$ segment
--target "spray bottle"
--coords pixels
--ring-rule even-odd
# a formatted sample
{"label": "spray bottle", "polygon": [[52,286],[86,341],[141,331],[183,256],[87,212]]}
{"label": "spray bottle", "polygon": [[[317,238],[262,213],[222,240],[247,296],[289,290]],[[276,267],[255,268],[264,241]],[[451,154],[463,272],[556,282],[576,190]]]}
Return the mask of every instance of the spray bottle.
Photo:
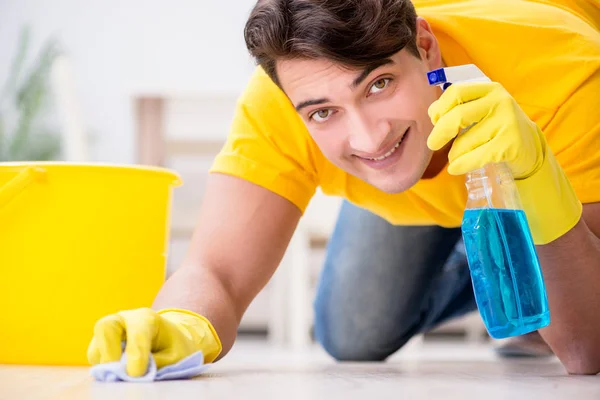
{"label": "spray bottle", "polygon": [[[466,183],[468,197],[461,228],[477,306],[490,336],[497,339],[520,335],[537,330],[550,324],[550,315],[545,285],[538,257],[529,227],[511,171],[505,163],[491,163],[466,175]],[[490,82],[489,78],[474,64],[438,69],[428,73],[429,85],[438,85],[445,89],[453,83],[466,82]],[[461,130],[459,135],[464,134],[470,127]]]}

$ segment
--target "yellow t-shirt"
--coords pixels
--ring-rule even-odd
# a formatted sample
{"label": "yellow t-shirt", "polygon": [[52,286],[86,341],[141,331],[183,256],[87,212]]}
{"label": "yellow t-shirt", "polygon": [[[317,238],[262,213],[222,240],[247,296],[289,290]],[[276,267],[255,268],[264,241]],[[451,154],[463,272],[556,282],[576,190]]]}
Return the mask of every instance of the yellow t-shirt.
{"label": "yellow t-shirt", "polygon": [[[538,124],[545,133],[548,142],[583,203],[600,202],[600,8],[598,0],[456,0],[414,0],[417,12],[429,22],[440,44],[445,62],[448,66],[474,63],[490,78],[501,83],[514,97],[528,116]],[[326,194],[344,198],[381,216],[394,224],[411,225],[438,225],[448,227],[460,226],[466,200],[464,177],[449,175],[445,170],[433,179],[419,181],[414,187],[400,194],[387,194],[336,167],[324,157],[310,136],[303,122],[288,99],[259,67],[240,98],[227,142],[215,160],[211,171],[237,176],[266,188],[288,199],[303,211],[318,187]]]}

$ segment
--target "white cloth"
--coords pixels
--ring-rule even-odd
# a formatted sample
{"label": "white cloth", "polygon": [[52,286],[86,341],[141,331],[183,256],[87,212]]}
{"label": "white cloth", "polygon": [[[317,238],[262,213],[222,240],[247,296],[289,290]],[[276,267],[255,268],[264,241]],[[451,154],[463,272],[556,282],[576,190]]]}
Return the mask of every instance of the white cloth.
{"label": "white cloth", "polygon": [[132,377],[127,374],[126,369],[126,356],[124,351],[120,361],[108,363],[98,364],[91,367],[90,373],[97,381],[106,382],[116,382],[120,381],[133,382],[148,382],[165,380],[186,379],[199,375],[211,366],[211,364],[204,364],[203,354],[200,350],[175,364],[166,366],[158,370],[154,359],[151,354],[149,361],[149,365],[146,374],[140,377]]}

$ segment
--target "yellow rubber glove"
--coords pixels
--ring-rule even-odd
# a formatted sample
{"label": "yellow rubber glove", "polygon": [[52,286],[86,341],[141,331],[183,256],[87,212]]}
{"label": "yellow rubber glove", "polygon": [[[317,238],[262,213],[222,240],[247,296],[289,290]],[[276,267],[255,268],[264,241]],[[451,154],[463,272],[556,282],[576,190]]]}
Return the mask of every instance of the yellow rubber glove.
{"label": "yellow rubber glove", "polygon": [[513,174],[530,227],[535,244],[546,244],[565,234],[578,222],[582,212],[582,206],[564,172],[558,163],[549,147],[541,130],[522,110],[515,100],[498,82],[453,83],[429,108],[429,115],[434,127],[428,139],[428,147],[434,151],[442,148],[454,139],[449,154],[449,173],[455,175],[465,174],[493,162],[506,162]]}
{"label": "yellow rubber glove", "polygon": [[94,329],[94,335],[88,348],[88,359],[91,364],[119,361],[122,355],[122,342],[126,340],[127,374],[133,377],[139,377],[146,373],[151,352],[159,368],[173,364],[201,349],[206,364],[215,360],[223,349],[219,338],[211,323],[204,317],[186,310],[174,309],[168,309],[157,312],[148,308],[124,311],[104,317],[97,322]]}

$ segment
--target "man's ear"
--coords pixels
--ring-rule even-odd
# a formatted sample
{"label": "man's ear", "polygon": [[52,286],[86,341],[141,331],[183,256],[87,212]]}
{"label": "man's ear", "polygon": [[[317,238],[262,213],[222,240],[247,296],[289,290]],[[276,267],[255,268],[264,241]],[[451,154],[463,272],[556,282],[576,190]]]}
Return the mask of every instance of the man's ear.
{"label": "man's ear", "polygon": [[417,17],[417,21],[416,44],[422,60],[427,63],[430,69],[435,69],[443,67],[442,58],[438,42],[428,22],[423,17]]}

